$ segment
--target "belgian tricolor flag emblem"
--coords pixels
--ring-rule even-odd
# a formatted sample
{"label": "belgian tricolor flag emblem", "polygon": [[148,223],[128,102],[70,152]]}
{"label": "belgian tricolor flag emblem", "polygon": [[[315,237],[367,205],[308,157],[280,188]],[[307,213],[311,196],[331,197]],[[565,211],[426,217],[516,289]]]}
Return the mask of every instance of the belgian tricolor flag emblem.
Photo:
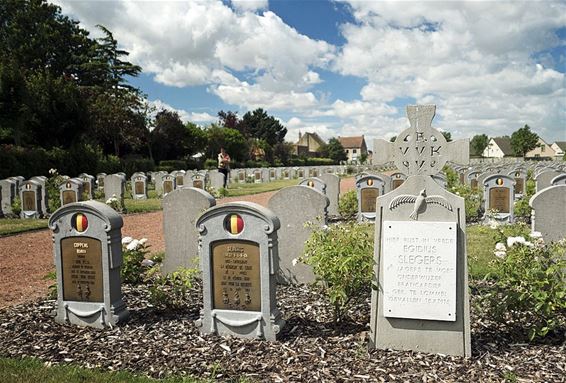
{"label": "belgian tricolor flag emblem", "polygon": [[225,228],[229,233],[234,235],[239,234],[243,231],[244,226],[244,222],[240,215],[235,214],[231,214],[226,217],[225,222]]}
{"label": "belgian tricolor flag emblem", "polygon": [[367,181],[367,185],[370,186],[372,186],[374,182],[373,179],[368,179]]}
{"label": "belgian tricolor flag emblem", "polygon": [[310,179],[307,183],[308,186],[310,187],[314,187],[314,182],[311,180]]}
{"label": "belgian tricolor flag emblem", "polygon": [[80,213],[78,213],[73,216],[72,221],[72,227],[78,232],[84,232],[88,227],[88,222],[87,218],[84,214]]}
{"label": "belgian tricolor flag emblem", "polygon": [[502,178],[498,178],[496,181],[496,184],[500,186],[503,185],[503,180]]}

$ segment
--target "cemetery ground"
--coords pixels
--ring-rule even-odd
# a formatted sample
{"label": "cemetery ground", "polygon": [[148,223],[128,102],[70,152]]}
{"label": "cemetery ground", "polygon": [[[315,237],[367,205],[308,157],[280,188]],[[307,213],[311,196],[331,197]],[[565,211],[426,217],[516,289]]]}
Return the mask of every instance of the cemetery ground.
{"label": "cemetery ground", "polygon": [[[65,326],[55,322],[51,314],[55,301],[46,299],[48,285],[54,282],[41,279],[47,272],[53,269],[50,232],[40,231],[0,238],[1,275],[0,302],[0,381],[13,382],[44,381],[149,381],[144,377],[167,378],[167,382],[188,381],[366,381],[534,381],[557,382],[566,381],[566,346],[563,328],[542,340],[530,342],[525,329],[525,318],[513,312],[508,313],[505,323],[494,321],[479,298],[479,292],[490,283],[483,279],[491,272],[497,259],[493,253],[497,231],[486,226],[472,225],[467,227],[467,241],[471,296],[472,358],[387,350],[367,350],[370,309],[369,288],[349,310],[342,322],[334,323],[332,308],[320,291],[310,286],[292,287],[278,286],[277,301],[287,322],[279,340],[273,343],[262,341],[201,335],[193,323],[198,318],[202,305],[201,287],[197,281],[188,291],[181,307],[173,310],[151,304],[149,286],[145,284],[123,286],[123,293],[131,314],[129,322],[110,330]],[[163,253],[161,212],[126,215],[123,236],[146,237],[153,253]],[[245,198],[265,205],[271,193],[264,193]],[[516,233],[526,229],[512,224],[508,232]],[[221,203],[245,199],[236,197],[221,199]],[[367,225],[367,230],[373,239],[373,226]],[[16,291],[16,296],[5,295],[7,291]]]}

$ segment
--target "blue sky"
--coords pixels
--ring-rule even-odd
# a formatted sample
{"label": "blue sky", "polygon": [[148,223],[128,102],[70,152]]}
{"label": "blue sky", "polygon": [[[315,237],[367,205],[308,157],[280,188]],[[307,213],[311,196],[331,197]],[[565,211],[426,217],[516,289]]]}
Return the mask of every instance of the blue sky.
{"label": "blue sky", "polygon": [[80,21],[82,26],[96,34],[95,24],[103,24],[113,32],[121,47],[131,53],[130,60],[143,67],[144,73],[130,82],[144,90],[153,106],[177,110],[183,119],[206,125],[217,120],[218,110],[232,110],[240,114],[261,107],[278,118],[288,129],[287,141],[296,141],[299,132],[317,132],[324,138],[364,134],[370,148],[374,138],[389,138],[408,126],[404,106],[417,103],[438,105],[433,125],[459,139],[483,133],[491,137],[510,134],[527,123],[547,142],[566,140],[566,2],[499,2],[323,1],[214,0],[198,1],[107,1],[55,0],[63,12]]}

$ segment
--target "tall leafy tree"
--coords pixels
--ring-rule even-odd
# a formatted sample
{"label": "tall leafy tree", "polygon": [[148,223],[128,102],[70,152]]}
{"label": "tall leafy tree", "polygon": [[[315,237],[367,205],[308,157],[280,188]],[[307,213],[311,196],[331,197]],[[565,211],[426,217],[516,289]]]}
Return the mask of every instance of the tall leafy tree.
{"label": "tall leafy tree", "polygon": [[275,144],[284,142],[284,138],[288,130],[274,117],[267,114],[267,112],[260,108],[259,108],[251,112],[247,112],[243,117],[240,124],[242,128],[239,130],[247,137],[263,140],[273,147]]}
{"label": "tall leafy tree", "polygon": [[443,135],[447,142],[451,142],[452,140],[451,133],[446,131],[442,131],[441,134]]}
{"label": "tall leafy tree", "polygon": [[484,151],[488,144],[489,140],[488,136],[484,134],[479,134],[481,135],[476,135],[471,139],[470,144],[472,151],[474,155],[478,156],[482,155],[483,151]]}
{"label": "tall leafy tree", "polygon": [[225,128],[212,123],[206,130],[208,144],[206,154],[207,158],[216,159],[221,147],[225,148],[226,152],[230,155],[232,161],[239,161],[239,162],[247,160],[249,155],[249,147],[248,142],[244,136],[236,129]]}
{"label": "tall leafy tree", "polygon": [[526,124],[524,127],[517,130],[511,136],[511,146],[516,155],[524,157],[528,151],[532,150],[538,145],[538,141],[539,137],[536,133],[532,132],[530,127]]}
{"label": "tall leafy tree", "polygon": [[219,121],[219,125],[227,128],[239,130],[241,129],[241,121],[238,116],[236,112],[229,111],[225,112],[222,110],[218,113]]}
{"label": "tall leafy tree", "polygon": [[342,145],[338,139],[333,137],[329,139],[328,143],[320,149],[321,153],[324,157],[332,159],[336,163],[347,160],[347,155]]}

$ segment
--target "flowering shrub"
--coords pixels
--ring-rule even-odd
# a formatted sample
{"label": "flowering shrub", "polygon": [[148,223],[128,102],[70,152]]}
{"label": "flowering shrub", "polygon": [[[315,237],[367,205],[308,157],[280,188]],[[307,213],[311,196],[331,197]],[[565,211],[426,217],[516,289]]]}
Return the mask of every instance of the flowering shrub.
{"label": "flowering shrub", "polygon": [[16,196],[12,201],[11,205],[12,213],[15,217],[19,217],[20,214],[22,209],[20,197],[18,196]]}
{"label": "flowering shrub", "polygon": [[453,187],[449,187],[449,191],[463,198],[465,203],[465,214],[467,223],[476,222],[480,218],[482,213],[481,209],[482,203],[482,192],[479,190],[473,190],[470,186],[459,184],[461,183],[455,183]]}
{"label": "flowering shrub", "polygon": [[51,214],[61,206],[60,193],[59,186],[65,181],[63,177],[59,174],[57,169],[53,168],[49,170],[49,176],[47,180],[45,185],[48,198],[48,210]]}
{"label": "flowering shrub", "polygon": [[507,237],[504,241],[498,242],[495,247],[494,253],[500,260],[496,263],[495,282],[484,294],[481,298],[481,303],[485,304],[493,318],[502,323],[508,323],[509,316],[518,315],[523,328],[527,329],[530,340],[546,336],[550,332],[566,324],[566,260],[564,256],[566,252],[566,241],[546,245],[542,239],[540,233],[531,233],[529,240],[520,235]]}
{"label": "flowering shrub", "polygon": [[117,198],[115,194],[113,194],[107,201],[106,199],[106,204],[116,211],[118,212],[122,212],[123,211],[123,207],[121,201]]}
{"label": "flowering shrub", "polygon": [[339,203],[339,214],[343,217],[347,219],[351,219],[357,216],[358,210],[357,192],[354,190],[352,190],[347,192],[340,196]]}
{"label": "flowering shrub", "polygon": [[299,261],[312,266],[318,281],[322,282],[321,286],[325,294],[334,308],[334,322],[341,320],[349,304],[370,288],[373,272],[373,245],[368,230],[373,229],[373,225],[361,225],[354,223],[342,223],[314,231],[306,243],[303,255],[299,259]]}
{"label": "flowering shrub", "polygon": [[131,237],[124,237],[122,240],[122,254],[123,260],[121,268],[121,276],[123,282],[134,284],[140,283],[144,278],[144,273],[149,267],[153,266],[153,261],[144,258],[149,252],[149,245],[146,245],[147,239],[145,238],[138,240]]}

